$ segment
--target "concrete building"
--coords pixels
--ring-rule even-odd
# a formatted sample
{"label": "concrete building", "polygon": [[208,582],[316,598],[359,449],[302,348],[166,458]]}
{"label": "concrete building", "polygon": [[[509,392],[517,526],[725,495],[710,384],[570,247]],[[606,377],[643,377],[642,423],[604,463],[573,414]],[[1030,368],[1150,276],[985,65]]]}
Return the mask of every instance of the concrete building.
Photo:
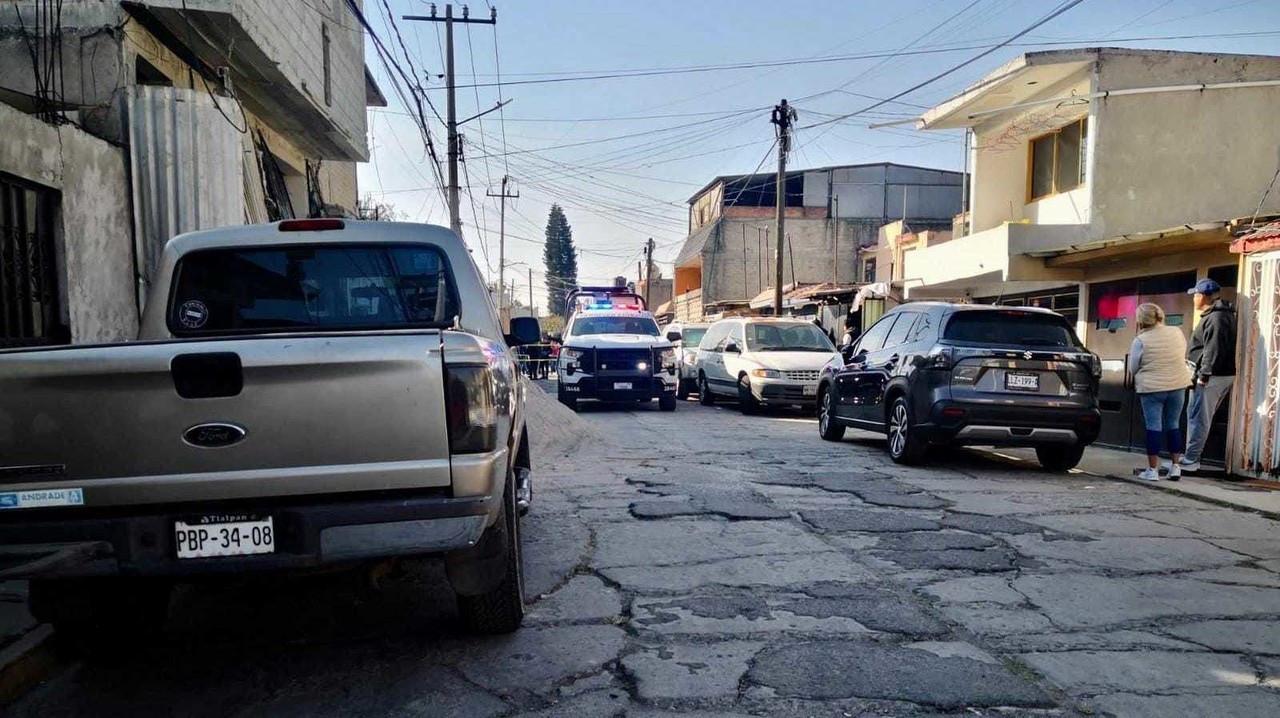
{"label": "concrete building", "polygon": [[[906,254],[902,285],[909,299],[944,298],[1053,307],[1076,322],[1079,336],[1104,359],[1104,444],[1140,447],[1143,423],[1125,381],[1124,360],[1135,332],[1132,315],[1138,302],[1155,301],[1189,334],[1196,319],[1185,291],[1199,278],[1214,277],[1234,296],[1238,268],[1228,249],[1231,232],[1254,213],[1277,169],[1280,129],[1274,115],[1280,104],[1280,57],[1094,48],[1029,53],[1012,60],[955,97],[924,113],[917,125],[923,129],[966,129],[971,135],[972,198],[969,215],[955,223],[970,228],[966,235]],[[1280,212],[1280,194],[1270,193],[1260,212]],[[1210,450],[1221,456],[1221,438],[1211,440]]]}
{"label": "concrete building", "polygon": [[862,283],[884,283],[893,288],[900,299],[904,278],[906,257],[914,251],[941,244],[951,240],[953,236],[949,222],[941,229],[921,225],[913,226],[899,220],[880,227],[876,243],[860,251],[860,272],[855,281]]}
{"label": "concrete building", "polygon": [[[784,244],[784,283],[798,285],[825,282],[847,283],[858,276],[859,249],[875,243],[879,227],[894,219],[905,219],[909,225],[950,226],[954,214],[960,210],[963,175],[957,172],[879,162],[787,172],[784,190],[787,240]],[[701,317],[707,308],[730,302],[743,304],[774,284],[776,174],[718,176],[689,200],[689,235],[675,261],[674,302],[677,316],[688,321]]]}
{"label": "concrete building", "polygon": [[23,251],[37,258],[29,281],[0,288],[0,344],[16,345],[121,340],[136,336],[137,319],[160,247],[175,234],[200,228],[299,216],[354,215],[357,203],[355,162],[368,161],[365,106],[386,104],[363,64],[363,32],[344,0],[326,0],[303,3],[262,0],[160,0],[119,2],[81,0],[58,5],[26,1],[0,6],[0,174],[0,194],[6,197],[0,257],[13,258]]}

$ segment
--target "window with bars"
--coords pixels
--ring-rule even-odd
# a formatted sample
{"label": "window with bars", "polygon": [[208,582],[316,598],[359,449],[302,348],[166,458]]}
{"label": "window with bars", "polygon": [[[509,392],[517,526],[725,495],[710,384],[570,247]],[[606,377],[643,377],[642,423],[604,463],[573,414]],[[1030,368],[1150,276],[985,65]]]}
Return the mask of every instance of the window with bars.
{"label": "window with bars", "polygon": [[0,348],[70,343],[70,332],[62,321],[54,229],[54,218],[58,196],[55,191],[0,173]]}

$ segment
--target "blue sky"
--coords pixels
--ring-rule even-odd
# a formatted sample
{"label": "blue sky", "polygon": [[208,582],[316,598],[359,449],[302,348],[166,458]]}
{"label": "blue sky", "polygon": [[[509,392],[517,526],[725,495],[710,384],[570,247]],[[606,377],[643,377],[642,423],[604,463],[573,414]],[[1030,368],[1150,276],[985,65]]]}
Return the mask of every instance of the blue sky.
{"label": "blue sky", "polygon": [[[784,97],[796,103],[800,127],[857,110],[964,61],[1032,24],[1059,4],[1056,0],[765,1],[709,2],[582,0],[510,0],[498,4],[499,26],[455,26],[458,84],[458,99],[460,119],[494,106],[499,96],[512,101],[504,110],[464,126],[466,169],[462,182],[475,196],[462,198],[464,234],[483,270],[497,276],[498,204],[484,195],[508,173],[521,196],[507,207],[507,280],[516,279],[518,296],[527,297],[531,265],[535,302],[543,304],[541,236],[551,202],[563,205],[582,253],[580,278],[600,282],[617,275],[635,276],[642,244],[653,236],[664,273],[685,235],[687,198],[715,176],[771,168],[773,132],[766,109]],[[963,144],[959,132],[917,132],[909,126],[871,130],[867,124],[914,116],[1022,52],[1063,47],[1109,45],[1199,51],[1275,54],[1280,38],[1280,3],[1275,0],[1088,0],[1007,47],[865,116],[798,131],[791,168],[883,161],[961,169]],[[392,104],[369,112],[372,161],[359,167],[360,191],[391,203],[413,220],[448,225],[447,213],[417,131],[367,40],[367,61]],[[402,14],[428,14],[429,4],[417,0],[387,0],[418,74],[432,75],[427,94],[443,115],[442,25],[398,20]],[[569,77],[832,57],[836,60],[780,66],[565,81]],[[365,0],[366,17],[408,70],[380,0]],[[443,162],[444,127],[427,111]],[[1131,38],[1224,34],[1220,37],[1136,41]],[[472,4],[473,15],[488,16],[488,6]],[[906,51],[893,57],[855,57]]]}

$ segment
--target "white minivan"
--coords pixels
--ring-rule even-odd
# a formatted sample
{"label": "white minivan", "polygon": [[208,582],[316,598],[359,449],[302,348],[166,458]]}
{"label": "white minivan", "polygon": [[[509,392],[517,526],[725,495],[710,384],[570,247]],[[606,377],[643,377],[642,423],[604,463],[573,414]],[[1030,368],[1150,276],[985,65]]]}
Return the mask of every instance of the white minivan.
{"label": "white minivan", "polygon": [[812,407],[816,405],[818,381],[822,370],[829,362],[841,362],[840,355],[826,334],[812,323],[797,319],[782,318],[734,317],[711,324],[698,347],[698,387],[700,404],[712,405],[717,398],[735,398],[744,414],[755,413],[763,405],[789,405]]}

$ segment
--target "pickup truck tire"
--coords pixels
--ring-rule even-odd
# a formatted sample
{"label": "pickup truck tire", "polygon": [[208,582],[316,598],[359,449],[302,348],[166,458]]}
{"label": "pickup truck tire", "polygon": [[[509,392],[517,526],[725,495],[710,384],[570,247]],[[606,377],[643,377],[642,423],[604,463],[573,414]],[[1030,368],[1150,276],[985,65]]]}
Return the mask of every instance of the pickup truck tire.
{"label": "pickup truck tire", "polygon": [[[501,553],[503,576],[495,587],[474,595],[458,594],[457,599],[458,612],[464,629],[471,633],[481,635],[494,635],[512,633],[521,626],[524,616],[524,581],[520,515],[515,502],[514,476],[509,474],[503,494],[503,506],[498,521],[486,531],[477,548],[479,555],[484,556],[496,550]],[[455,567],[449,566],[452,580]]]}
{"label": "pickup truck tire", "polygon": [[173,585],[162,579],[136,577],[112,578],[91,579],[52,579],[32,580],[29,589],[29,607],[33,617],[54,627],[56,645],[59,650],[75,656],[104,657],[118,656],[122,650],[145,645],[147,639],[157,637],[165,626]]}
{"label": "pickup truck tire", "polygon": [[557,397],[561,404],[572,410],[570,411],[578,412],[578,402],[576,397],[567,395],[563,392],[559,392]]}
{"label": "pickup truck tire", "polygon": [[675,412],[677,405],[677,396],[674,394],[664,394],[659,396],[659,409],[664,412]]}
{"label": "pickup truck tire", "polygon": [[676,395],[676,398],[681,401],[687,400],[691,392],[690,385],[692,383],[690,379],[681,378],[678,382],[678,387]]}

